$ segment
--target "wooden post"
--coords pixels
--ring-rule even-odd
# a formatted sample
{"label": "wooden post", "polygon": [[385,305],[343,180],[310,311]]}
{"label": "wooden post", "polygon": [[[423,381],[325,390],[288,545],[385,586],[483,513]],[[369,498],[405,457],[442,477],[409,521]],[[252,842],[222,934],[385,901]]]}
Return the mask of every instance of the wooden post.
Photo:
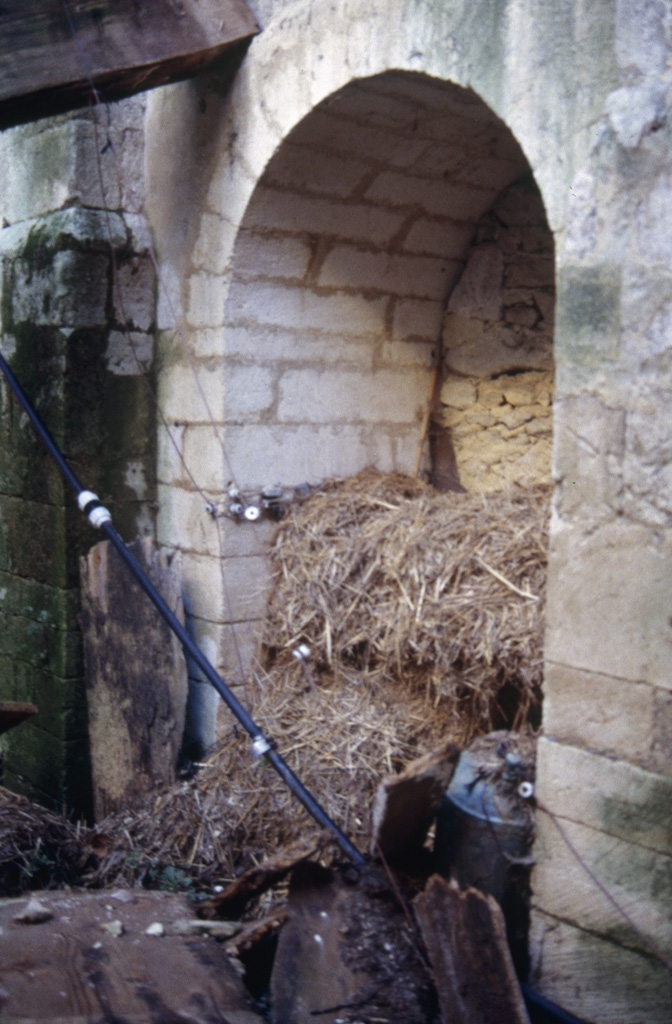
{"label": "wooden post", "polygon": [[[82,617],[95,815],[97,822],[113,811],[134,806],[158,786],[172,784],[183,735],[188,684],[186,665],[181,645],[129,572],[108,540],[95,546],[80,563],[82,590]],[[163,552],[158,551],[149,537],[129,546],[175,614],[184,620],[179,578],[175,563]]]}

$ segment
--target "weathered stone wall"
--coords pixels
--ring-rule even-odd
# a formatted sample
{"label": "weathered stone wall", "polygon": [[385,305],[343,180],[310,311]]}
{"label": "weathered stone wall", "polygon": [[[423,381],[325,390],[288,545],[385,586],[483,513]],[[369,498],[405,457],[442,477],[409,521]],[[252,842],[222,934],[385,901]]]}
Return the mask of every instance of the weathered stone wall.
{"label": "weathered stone wall", "polygon": [[463,272],[449,298],[442,336],[444,378],[440,392],[440,422],[450,431],[461,484],[469,491],[488,492],[514,482],[523,485],[551,480],[554,279],[553,242],[542,203],[533,182],[527,179],[506,189],[479,223]]}
{"label": "weathered stone wall", "polygon": [[[97,138],[90,113],[58,118],[0,134],[0,153],[6,176],[0,202],[4,227],[0,232],[0,298],[3,353],[81,481],[112,507],[117,525],[129,539],[153,529],[154,413],[133,351],[146,369],[152,365],[155,295],[141,219],[119,212],[142,199],[143,101],[138,99],[113,107],[109,134],[124,171],[120,181],[109,145],[99,159],[106,196],[101,195],[96,150],[104,147],[108,131],[101,127]],[[3,699],[34,701],[40,714],[3,739],[5,782],[14,789],[36,795],[52,805],[87,810],[88,746],[80,631],[78,627],[78,556],[98,539],[80,514],[71,493],[3,382],[0,388],[0,537],[0,694]],[[111,249],[115,252],[116,280],[112,270]]]}
{"label": "weathered stone wall", "polygon": [[[431,210],[428,206],[458,179],[461,155],[488,150],[489,114],[475,105],[449,159],[444,134],[432,164],[431,131],[445,132],[452,116],[444,105],[427,117],[430,90],[445,105],[444,81],[469,88],[512,129],[534,175],[554,237],[557,277],[553,475],[559,486],[552,531],[545,731],[540,751],[539,793],[587,854],[657,942],[670,950],[670,896],[659,887],[669,868],[671,845],[638,802],[649,785],[665,805],[670,765],[663,743],[670,680],[663,678],[668,648],[666,391],[670,370],[666,353],[670,291],[663,255],[669,250],[669,139],[667,87],[670,46],[667,4],[653,0],[462,2],[285,3],[260,0],[256,7],[262,25],[228,97],[202,82],[153,95],[149,103],[151,215],[185,335],[208,395],[219,408],[230,468],[190,396],[194,389],[184,359],[176,355],[167,382],[184,440],[183,451],[220,496],[232,474],[254,489],[274,478],[290,484],[315,473],[354,470],[368,460],[408,470],[432,344],[442,320],[424,321],[419,312],[441,298],[416,290],[432,278],[403,270],[401,291],[387,272],[399,255],[466,262],[472,238],[451,249],[450,228],[469,193]],[[669,1016],[669,975],[626,926],[592,910],[558,836],[541,816],[533,934],[534,983],[579,1015],[593,1021],[660,1021]],[[222,667],[230,663],[230,635],[219,623],[261,614],[264,582],[256,535],[224,523],[236,612],[222,612],[218,538],[162,437],[160,539],[185,548],[185,584],[193,596],[194,623]],[[381,390],[402,374],[378,362],[393,344],[411,355],[408,393],[395,401],[393,417],[353,423],[338,417],[357,393],[361,409],[380,408]],[[550,410],[550,379],[538,379],[533,401],[512,389],[551,369],[547,361],[496,385],[491,400],[508,432],[526,404]],[[390,217],[417,215],[437,220],[433,242],[412,253],[405,234],[395,252]],[[612,767],[623,785],[619,825],[604,789]],[[395,335],[395,308],[414,307],[408,336]],[[177,231],[165,208],[195,213]],[[176,166],[169,152],[188,153],[196,139],[199,155]],[[495,197],[465,218],[474,230]],[[425,75],[418,103],[407,74]],[[489,485],[506,475],[496,461],[486,472]],[[556,867],[566,884],[561,902],[552,881]],[[645,887],[662,894],[654,906],[641,898]],[[534,282],[548,300],[551,278]],[[535,330],[521,307],[522,332]],[[492,183],[496,194],[510,182],[499,176]],[[587,786],[598,794],[592,802],[581,800]],[[486,384],[479,373],[459,383]],[[642,714],[621,714],[621,701]],[[367,376],[377,386],[362,394]],[[643,867],[648,852],[656,868]]]}
{"label": "weathered stone wall", "polygon": [[555,439],[553,462],[556,496],[551,538],[544,718],[545,735],[539,746],[540,796],[561,818],[575,848],[637,923],[636,933],[584,877],[545,814],[540,816],[534,944],[545,989],[556,997],[570,988],[569,975],[584,963],[576,1004],[590,1020],[663,1020],[663,998],[672,1005],[671,975],[650,958],[652,945],[669,960],[672,947],[672,837],[669,826],[672,803],[671,588],[670,418],[670,328],[672,324],[670,178],[671,133],[669,75],[672,54],[668,4],[619,3],[614,12],[616,70],[584,160],[574,168],[557,270]]}
{"label": "weathered stone wall", "polygon": [[[671,736],[672,28],[667,0],[453,0],[450,4],[408,0],[257,0],[263,31],[254,40],[231,89],[219,71],[147,96],[147,210],[160,252],[166,296],[159,302],[161,404],[171,431],[158,429],[159,540],[183,551],[185,602],[191,628],[224,673],[240,676],[252,657],[266,590],[263,545],[270,528],[234,523],[206,512],[206,502],[227,503],[227,486],[234,479],[252,495],[261,486],[352,472],[371,461],[384,468],[410,469],[445,303],[464,270],[480,219],[504,189],[531,169],[554,237],[556,273],[553,475],[557,489],[552,521],[543,737],[539,746],[539,800],[556,815],[579,852],[635,919],[638,931],[621,919],[569,854],[560,834],[542,812],[534,877],[532,983],[586,1021],[661,1024],[669,1018],[670,976],[642,935],[670,956],[672,952]],[[457,361],[443,394],[500,411],[486,424],[504,443],[529,434],[526,423],[547,426],[551,362],[468,371]],[[548,333],[541,321],[530,322],[531,290],[540,313],[550,297],[550,275],[525,285],[525,294],[472,319],[472,338],[496,331],[523,339],[549,360]],[[52,132],[44,146],[31,143],[36,154],[61,153],[63,168],[49,177],[49,205],[32,211],[22,134],[11,135],[12,159],[28,183],[7,189],[27,207],[22,220],[61,207],[73,176],[71,126]],[[449,308],[444,342],[452,360],[461,357],[456,317],[464,314]],[[501,454],[486,470],[473,465],[472,476],[492,485],[506,477]],[[538,269],[551,251],[534,253]]]}

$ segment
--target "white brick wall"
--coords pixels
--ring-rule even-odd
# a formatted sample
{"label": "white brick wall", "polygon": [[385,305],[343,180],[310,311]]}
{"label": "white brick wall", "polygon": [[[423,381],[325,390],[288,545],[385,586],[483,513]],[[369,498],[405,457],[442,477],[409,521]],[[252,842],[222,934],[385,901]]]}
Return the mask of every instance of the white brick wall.
{"label": "white brick wall", "polygon": [[243,287],[237,283],[231,287],[227,309],[227,322],[233,324],[245,322],[255,325],[270,325],[288,329],[308,330],[330,334],[343,333],[343,325],[347,323],[347,334],[351,337],[377,335],[382,331],[386,306],[385,299],[343,294],[321,294],[306,288],[292,288],[260,281],[253,287]]}
{"label": "white brick wall", "polygon": [[372,368],[375,350],[369,337],[341,339],[335,329],[333,344],[325,344],[322,336],[310,331],[290,330],[277,327],[255,324],[254,328],[242,327],[228,327],[223,331],[211,332],[206,338],[201,331],[201,349],[204,355],[211,343],[223,349],[226,355],[232,359],[252,360],[256,365],[269,363],[273,364],[290,363],[298,365],[315,364],[322,366],[326,364],[355,365],[364,370]]}
{"label": "white brick wall", "polygon": [[403,214],[396,210],[355,202],[340,206],[330,199],[301,196],[276,190],[260,185],[246,217],[246,226],[250,228],[264,227],[269,230],[286,230],[379,244],[389,242],[403,224]]}
{"label": "white brick wall", "polygon": [[398,295],[443,300],[462,267],[462,262],[418,256],[393,255],[380,251],[367,251],[348,245],[338,245],[329,252],[318,275],[318,284],[327,287],[363,290],[370,289]]}
{"label": "white brick wall", "polygon": [[307,369],[287,370],[280,379],[280,394],[278,408],[278,421],[296,423],[352,423],[365,422],[381,425],[417,423],[421,415],[427,388],[427,374],[425,370],[405,369],[402,377],[398,370],[379,370],[369,374],[332,370],[323,372]]}

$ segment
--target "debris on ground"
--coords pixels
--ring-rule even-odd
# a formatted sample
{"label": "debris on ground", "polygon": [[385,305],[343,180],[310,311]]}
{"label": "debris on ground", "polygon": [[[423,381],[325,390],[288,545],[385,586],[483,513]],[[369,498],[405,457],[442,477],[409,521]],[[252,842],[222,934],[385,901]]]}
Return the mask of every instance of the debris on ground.
{"label": "debris on ground", "polygon": [[384,872],[375,866],[341,872],[307,864],[293,873],[288,902],[288,916],[279,938],[271,980],[271,1024],[308,1024],[317,1019],[328,1024],[362,1021],[403,1022],[407,1024],[427,1024],[439,1020],[430,968],[405,894],[396,894]]}
{"label": "debris on ground", "polygon": [[90,833],[86,827],[74,824],[64,817],[0,786],[0,894],[10,896],[32,889],[55,888],[73,884],[82,884],[82,877],[89,854],[87,843]]}
{"label": "debris on ground", "polygon": [[[13,900],[13,926],[35,925],[31,956],[47,990],[63,969],[40,929],[53,917],[61,935],[70,927],[80,983],[91,979],[86,942],[99,949],[111,940],[120,944],[113,958],[106,947],[103,970],[87,999],[112,1014],[135,1007],[135,997],[148,998],[165,1013],[182,994],[162,987],[166,962],[138,942],[198,941],[198,962],[220,974],[219,957],[226,956],[229,971],[244,979],[254,1002],[230,1018],[248,1022],[264,1019],[274,1024],[308,1024],[317,1017],[329,1024],[453,1024],[469,1024],[495,1019],[502,1024],[523,1024],[527,1020],[507,943],[504,917],[493,897],[458,889],[432,873],[439,867],[448,874],[452,867],[422,844],[447,784],[449,793],[462,760],[453,744],[445,744],[380,783],[378,798],[380,809],[376,846],[378,856],[363,868],[341,863],[328,856],[333,845],[328,834],[283,850],[235,878],[221,893],[194,902],[178,896],[179,904],[155,904],[140,924],[127,913],[143,899],[142,888],[103,890],[92,904],[72,893],[67,914],[54,893],[41,893],[26,903]],[[512,751],[524,751],[530,773],[531,739],[501,732],[477,740],[469,747],[482,750],[477,776],[502,787],[502,752],[510,754],[504,770],[513,770]],[[78,829],[82,864],[88,861],[97,829]],[[133,955],[143,958],[142,978],[124,958],[133,935]],[[12,989],[13,1010],[32,998],[32,990]],[[382,847],[393,855],[403,853],[403,869],[391,870]],[[86,908],[96,908],[97,939],[88,934],[92,927]],[[169,897],[167,893],[143,893],[148,897]],[[83,914],[81,927],[74,921]]]}
{"label": "debris on ground", "polygon": [[389,861],[410,860],[418,857],[424,845],[428,831],[435,818],[455,770],[460,750],[450,741],[437,751],[430,752],[415,760],[400,772],[383,779],[376,792],[373,806],[372,837],[369,851],[375,856],[383,856]]}
{"label": "debris on ground", "polygon": [[225,1021],[238,1024],[264,1024],[226,951],[209,935],[175,932],[175,923],[188,919],[193,912],[184,896],[138,890],[108,890],[99,893],[41,892],[40,901],[48,915],[29,927],[25,925],[26,899],[0,900],[0,927],[2,935],[2,957],[0,961],[0,1014],[2,1020],[80,1024],[85,1020],[125,1021],[131,1024],[148,1021]]}
{"label": "debris on ground", "polygon": [[220,893],[211,897],[200,905],[200,912],[203,917],[238,917],[243,913],[251,901],[258,898],[285,879],[287,875],[311,857],[315,858],[331,845],[332,838],[326,833],[310,844],[298,843],[277,853],[251,868],[236,878]]}

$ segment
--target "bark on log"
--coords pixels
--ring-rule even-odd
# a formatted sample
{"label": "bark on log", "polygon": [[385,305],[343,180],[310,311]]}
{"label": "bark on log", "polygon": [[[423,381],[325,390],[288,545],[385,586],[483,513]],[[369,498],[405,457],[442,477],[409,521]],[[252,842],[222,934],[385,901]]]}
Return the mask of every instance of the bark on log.
{"label": "bark on log", "polygon": [[[183,735],[188,685],[186,665],[181,645],[134,579],[108,540],[98,544],[80,564],[82,588],[82,617],[95,815],[97,822],[113,811],[136,805],[160,784],[172,784]],[[184,617],[178,571],[174,561],[146,538],[129,546],[172,610],[180,619]]]}

